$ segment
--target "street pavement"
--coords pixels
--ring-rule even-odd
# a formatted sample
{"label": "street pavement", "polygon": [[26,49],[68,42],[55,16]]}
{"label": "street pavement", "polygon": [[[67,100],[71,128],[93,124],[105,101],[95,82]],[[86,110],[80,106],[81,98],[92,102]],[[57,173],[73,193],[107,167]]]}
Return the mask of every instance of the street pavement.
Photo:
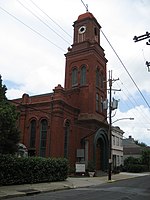
{"label": "street pavement", "polygon": [[21,196],[30,195],[36,194],[44,192],[49,192],[61,190],[72,189],[77,188],[94,186],[106,183],[110,183],[116,181],[133,178],[141,176],[145,176],[150,175],[150,173],[131,173],[121,172],[121,173],[113,175],[111,181],[108,181],[108,177],[107,176],[97,177],[68,177],[67,180],[59,182],[38,183],[34,184],[12,185],[10,186],[0,186],[0,199],[3,199],[17,197]]}

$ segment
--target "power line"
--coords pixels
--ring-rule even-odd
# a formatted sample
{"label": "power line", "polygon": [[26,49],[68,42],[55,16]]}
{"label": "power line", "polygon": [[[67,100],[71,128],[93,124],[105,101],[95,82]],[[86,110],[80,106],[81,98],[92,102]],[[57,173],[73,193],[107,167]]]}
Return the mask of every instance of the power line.
{"label": "power line", "polygon": [[31,30],[35,33],[37,34],[46,40],[50,43],[54,45],[56,47],[64,52],[64,49],[63,49],[54,43],[46,37],[39,32],[35,30],[23,22],[12,14],[0,6],[0,9],[9,15],[13,18],[18,21]]}
{"label": "power line", "polygon": [[[144,96],[133,79],[126,68],[122,61],[112,46],[107,38],[103,32],[104,31],[101,31],[108,42],[118,58],[128,74],[131,79],[142,96],[144,100],[148,106],[150,109],[150,107]],[[63,49],[52,42],[47,38],[40,33],[36,31],[27,25],[16,17],[1,7],[0,8],[12,17],[14,18],[27,27],[42,37],[54,45],[58,48],[64,51]],[[40,19],[40,18],[27,8],[19,1],[18,1],[19,3],[35,16],[41,21],[45,24],[48,25]],[[43,12],[35,3],[31,0],[30,1],[35,5],[37,6],[35,7],[37,7]],[[44,14],[48,15],[45,13],[44,13]],[[48,27],[50,28],[49,25]]]}
{"label": "power line", "polygon": [[27,110],[28,108],[39,112],[43,112],[42,113],[50,115],[51,113],[52,112],[48,112],[40,109],[35,108],[32,106],[25,104],[23,104],[14,100],[7,100],[10,101],[12,103],[13,103],[26,108]]}
{"label": "power line", "polygon": [[[142,116],[142,121],[144,118],[146,122],[147,120],[147,123],[149,123],[149,119],[150,119],[148,115],[145,113],[143,111],[141,107],[138,107],[138,103],[131,93],[129,91],[127,87],[125,87],[125,86],[121,80],[119,79],[120,82],[124,88],[124,89],[122,89],[120,90],[122,91],[124,95],[131,104],[133,107],[137,106],[137,109],[135,109],[140,111],[138,112],[142,114],[139,115]],[[127,106],[129,110],[130,109],[131,109],[129,105],[130,104],[125,101],[123,101],[123,104]],[[135,117],[137,118],[137,115],[134,109],[132,112]],[[119,96],[122,98],[123,98],[120,92],[118,95]],[[142,123],[144,126],[143,120],[142,122],[140,118],[141,125]],[[117,84],[120,88],[120,83],[119,85],[117,81]],[[123,90],[125,89],[126,91],[127,89],[127,92]],[[127,94],[128,91],[128,95]]]}
{"label": "power line", "polygon": [[66,34],[71,38],[73,37],[65,31],[59,24],[55,21],[45,12],[35,3],[31,0],[29,1],[33,3],[31,4],[33,4],[44,14],[54,23]]}
{"label": "power line", "polygon": [[[43,13],[47,16],[56,24],[61,28],[55,21],[51,18],[41,9],[31,0],[30,0],[41,12],[42,10],[42,14]],[[19,0],[17,0],[21,5],[27,9]],[[82,3],[83,3],[83,2],[82,1]],[[28,8],[28,10],[29,10],[29,9]],[[41,20],[40,19],[40,21],[41,21]],[[64,30],[63,29],[63,31],[64,31]]]}
{"label": "power line", "polygon": [[70,45],[70,43],[59,34],[46,23],[39,17],[28,8],[22,3],[18,0],[16,1],[27,10],[40,21],[51,30],[58,36],[62,39],[67,43]]}
{"label": "power line", "polygon": [[[127,95],[124,91],[123,89],[122,91],[124,95],[125,95],[132,105],[133,106],[138,106],[138,102],[136,100],[129,91],[127,87],[126,88],[124,84],[123,83],[123,81],[122,83],[120,79],[120,82],[127,91],[129,95]],[[149,116],[147,116],[144,112],[143,114],[143,110],[139,107],[137,108],[141,110],[141,114],[145,119],[148,123],[149,121],[148,120]],[[131,96],[132,98],[133,99],[130,98]],[[127,102],[126,104],[128,105]],[[129,109],[129,106],[128,107]]]}
{"label": "power line", "polygon": [[[7,100],[10,102],[25,108],[27,112],[28,110],[27,111],[28,107],[29,109],[39,112],[49,115],[52,115],[53,113],[53,111],[48,112],[43,110],[44,109],[39,109],[38,107],[38,109],[34,107],[33,106],[35,105],[31,106],[33,105],[24,104],[20,102],[18,102],[14,100]],[[58,115],[54,114],[54,115],[60,117]],[[53,105],[53,102],[49,102],[52,103]]]}
{"label": "power line", "polygon": [[121,64],[124,68],[130,78],[136,87],[143,99],[149,108],[150,108],[150,106],[148,102],[141,91],[136,83],[129,72],[121,59],[115,50],[106,36],[102,30],[101,31],[102,33],[108,43],[114,52]]}
{"label": "power line", "polygon": [[[146,32],[146,34],[138,36],[134,36],[133,40],[136,42],[138,42],[145,39],[148,39],[148,42],[146,42],[146,45],[150,45],[150,39],[147,38],[150,38],[150,33],[148,32]],[[150,62],[146,61],[146,63],[145,63],[148,68],[148,72],[150,72]]]}
{"label": "power line", "polygon": [[86,4],[82,1],[84,0],[81,0],[82,3],[86,9],[86,12],[88,12],[88,4]]}

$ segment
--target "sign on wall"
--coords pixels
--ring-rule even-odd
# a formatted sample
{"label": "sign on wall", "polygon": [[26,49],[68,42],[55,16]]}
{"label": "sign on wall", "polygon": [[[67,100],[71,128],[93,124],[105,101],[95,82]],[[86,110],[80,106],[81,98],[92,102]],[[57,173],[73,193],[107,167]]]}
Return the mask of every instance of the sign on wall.
{"label": "sign on wall", "polygon": [[77,163],[76,164],[76,173],[80,173],[78,172],[83,173],[85,172],[85,164]]}

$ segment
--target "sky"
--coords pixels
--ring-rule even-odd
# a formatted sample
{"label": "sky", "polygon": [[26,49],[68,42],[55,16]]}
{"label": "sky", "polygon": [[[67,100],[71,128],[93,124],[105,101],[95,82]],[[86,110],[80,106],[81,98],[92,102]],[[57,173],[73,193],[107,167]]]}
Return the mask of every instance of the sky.
{"label": "sky", "polygon": [[[73,42],[73,22],[77,20],[78,16],[86,12],[86,10],[81,0],[15,0],[0,0],[0,72],[3,82],[7,87],[7,95],[8,99],[12,99],[21,98],[24,93],[31,95],[42,94],[52,92],[55,87],[60,83],[64,87],[65,65],[65,54],[68,48]],[[108,60],[107,67],[107,78],[111,69],[114,81],[113,88],[121,91],[112,91],[112,96],[119,101],[118,109],[112,112],[112,125],[120,127],[124,132],[124,138],[128,138],[131,135],[134,139],[145,143],[150,146],[150,73],[145,63],[146,61],[150,62],[150,46],[145,43],[149,40],[144,40],[135,43],[132,37],[142,35],[150,31],[149,18],[150,0],[84,0],[84,3],[88,5],[89,12],[93,14],[101,26],[100,44],[105,51],[105,55]],[[134,120],[129,120],[129,118],[134,118]]]}

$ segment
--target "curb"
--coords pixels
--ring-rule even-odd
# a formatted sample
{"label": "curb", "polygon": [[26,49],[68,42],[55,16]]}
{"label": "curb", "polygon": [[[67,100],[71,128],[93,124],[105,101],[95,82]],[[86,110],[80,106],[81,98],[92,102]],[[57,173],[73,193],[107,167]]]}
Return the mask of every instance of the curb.
{"label": "curb", "polygon": [[0,200],[5,199],[19,197],[27,196],[31,196],[36,194],[45,193],[59,191],[63,190],[76,189],[73,187],[67,186],[67,187],[55,189],[45,190],[39,190],[31,189],[35,191],[26,191],[28,192],[17,191],[19,192],[15,194],[11,194],[9,195],[10,194],[6,195],[8,194],[1,196],[0,195]]}
{"label": "curb", "polygon": [[[30,196],[42,193],[54,192],[57,191],[73,189],[81,188],[85,187],[86,188],[97,185],[106,184],[108,184],[123,180],[128,179],[134,178],[147,175],[150,175],[150,173],[148,174],[141,174],[140,176],[136,174],[130,174],[134,176],[127,176],[129,175],[122,177],[124,176],[117,177],[113,177],[113,179],[111,180],[102,179],[100,183],[96,182],[98,183],[95,184],[91,182],[89,185],[83,184],[83,186],[80,182],[79,186],[76,182],[71,181],[67,182],[70,184],[65,183],[67,184],[58,185],[54,185],[50,188],[43,187],[43,190],[42,187],[37,188],[37,187],[30,188],[26,187],[26,189],[22,188],[20,188],[20,190],[16,188],[16,190],[11,190],[13,191],[12,195],[9,191],[7,195],[7,190],[5,191],[0,191],[0,200],[3,199],[13,198],[17,197]],[[92,180],[92,178],[89,179]],[[86,181],[88,181],[87,179]]]}

